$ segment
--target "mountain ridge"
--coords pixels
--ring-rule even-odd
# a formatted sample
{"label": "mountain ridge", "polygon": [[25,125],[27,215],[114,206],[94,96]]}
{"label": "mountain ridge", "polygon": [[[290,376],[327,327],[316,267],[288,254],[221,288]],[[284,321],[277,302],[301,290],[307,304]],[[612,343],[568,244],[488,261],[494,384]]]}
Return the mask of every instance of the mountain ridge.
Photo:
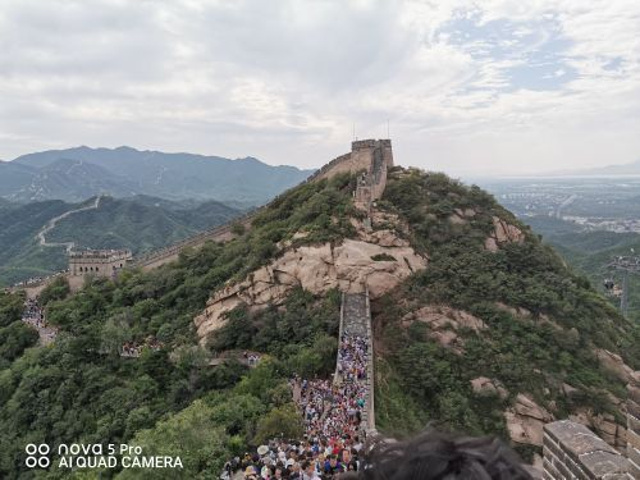
{"label": "mountain ridge", "polygon": [[[186,153],[167,153],[151,150],[140,151],[131,147],[122,146],[114,149],[81,146],[68,149],[43,151],[20,156],[9,162],[0,163],[0,175],[5,177],[4,181],[0,179],[0,196],[16,201],[31,201],[57,198],[68,201],[79,201],[90,196],[104,193],[120,197],[141,194],[174,200],[195,199],[199,200],[236,201],[254,205],[263,203],[285,189],[297,184],[311,174],[313,170],[302,170],[292,166],[270,166],[251,156],[235,159]],[[64,171],[65,165],[60,161],[74,161],[81,162],[90,187],[83,187],[72,173]],[[65,188],[60,191],[54,184],[65,184]],[[90,168],[100,169],[88,175]],[[51,180],[50,175],[55,175],[57,179]]]}

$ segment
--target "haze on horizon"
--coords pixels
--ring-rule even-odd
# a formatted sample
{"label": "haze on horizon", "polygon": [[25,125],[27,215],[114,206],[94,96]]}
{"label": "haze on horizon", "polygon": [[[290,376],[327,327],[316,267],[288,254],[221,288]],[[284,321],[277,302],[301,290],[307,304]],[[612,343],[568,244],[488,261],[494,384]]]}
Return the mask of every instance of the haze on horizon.
{"label": "haze on horizon", "polygon": [[347,150],[355,127],[358,138],[386,137],[388,122],[397,162],[462,175],[518,175],[628,163],[640,159],[640,5],[636,0],[505,0],[428,2],[415,0],[345,0],[264,2],[259,0],[172,0],[168,2],[111,0],[4,0],[0,6],[0,158],[8,160],[25,153],[83,145],[188,152],[231,157],[254,156],[268,163],[314,168]]}

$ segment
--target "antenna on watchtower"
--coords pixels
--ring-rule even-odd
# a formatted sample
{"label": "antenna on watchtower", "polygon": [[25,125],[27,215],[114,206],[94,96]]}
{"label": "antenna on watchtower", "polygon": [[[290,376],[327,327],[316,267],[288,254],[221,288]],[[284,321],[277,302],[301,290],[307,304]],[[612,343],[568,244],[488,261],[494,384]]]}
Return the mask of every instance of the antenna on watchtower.
{"label": "antenna on watchtower", "polygon": [[356,141],[357,140],[356,133],[356,129],[355,122],[353,122],[353,131],[352,133],[353,141]]}
{"label": "antenna on watchtower", "polygon": [[388,118],[387,121],[387,137],[385,138],[390,139],[390,123]]}

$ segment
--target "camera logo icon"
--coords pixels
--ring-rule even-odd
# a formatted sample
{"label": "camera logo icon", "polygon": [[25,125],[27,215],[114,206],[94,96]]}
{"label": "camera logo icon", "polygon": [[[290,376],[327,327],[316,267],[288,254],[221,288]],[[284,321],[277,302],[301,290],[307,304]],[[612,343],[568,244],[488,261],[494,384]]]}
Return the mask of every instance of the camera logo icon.
{"label": "camera logo icon", "polygon": [[44,469],[48,468],[50,465],[50,460],[48,456],[50,449],[49,445],[45,444],[36,445],[34,444],[29,444],[25,447],[25,451],[28,455],[26,459],[25,463],[28,468],[36,468],[36,467]]}

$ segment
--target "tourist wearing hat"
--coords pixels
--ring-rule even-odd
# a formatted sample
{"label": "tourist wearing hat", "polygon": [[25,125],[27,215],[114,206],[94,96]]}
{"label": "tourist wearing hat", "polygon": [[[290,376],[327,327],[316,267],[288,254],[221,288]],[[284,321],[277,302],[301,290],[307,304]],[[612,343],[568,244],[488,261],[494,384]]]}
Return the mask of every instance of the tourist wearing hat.
{"label": "tourist wearing hat", "polygon": [[248,466],[245,470],[244,474],[244,478],[250,480],[258,480],[258,477],[257,472],[254,466]]}

